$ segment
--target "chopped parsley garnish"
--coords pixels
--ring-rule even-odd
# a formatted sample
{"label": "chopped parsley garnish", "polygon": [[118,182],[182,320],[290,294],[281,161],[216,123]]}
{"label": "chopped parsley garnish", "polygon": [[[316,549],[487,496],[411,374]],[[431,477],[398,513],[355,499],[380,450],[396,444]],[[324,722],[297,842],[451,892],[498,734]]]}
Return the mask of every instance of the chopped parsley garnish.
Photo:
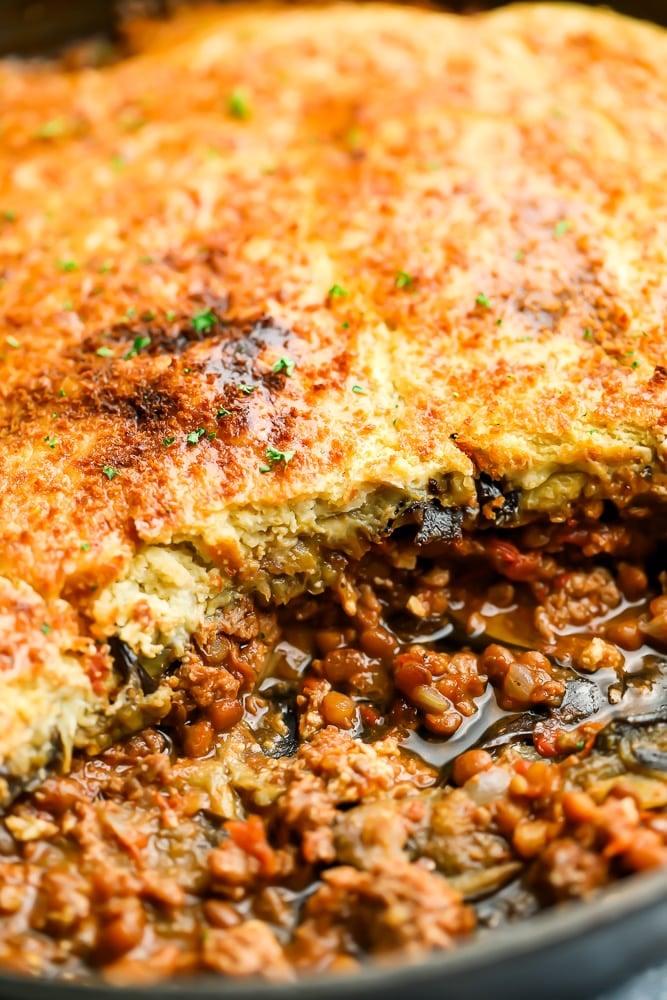
{"label": "chopped parsley garnish", "polygon": [[109,262],[104,262],[99,268],[99,274],[105,274],[109,273],[112,269],[112,264]]}
{"label": "chopped parsley garnish", "polygon": [[16,349],[20,348],[21,345],[19,340],[13,336],[10,335],[5,338],[6,342],[11,348]]}
{"label": "chopped parsley garnish", "polygon": [[139,263],[143,265],[149,265],[155,262],[154,261],[153,257],[149,255],[144,255],[139,258]]}
{"label": "chopped parsley garnish", "polygon": [[141,320],[144,322],[152,322],[155,318],[155,313],[149,310],[148,310],[141,314]]}
{"label": "chopped parsley garnish", "polygon": [[58,443],[56,438],[54,436],[46,435],[43,440],[47,444],[49,448],[54,449]]}
{"label": "chopped parsley garnish", "polygon": [[341,285],[336,283],[329,289],[328,296],[331,298],[339,298],[346,297],[348,293]]}
{"label": "chopped parsley garnish", "polygon": [[85,541],[80,544],[80,550],[84,552],[86,552],[90,550],[90,543],[86,541]]}
{"label": "chopped parsley garnish", "polygon": [[286,466],[292,459],[295,453],[293,450],[281,451],[271,446],[266,449],[266,456],[271,465],[260,465],[260,472],[265,473],[270,472],[273,466],[281,462]]}
{"label": "chopped parsley garnish", "polygon": [[475,300],[476,304],[486,309],[490,309],[491,305],[490,301],[487,296],[483,293],[479,293]]}
{"label": "chopped parsley garnish", "polygon": [[217,436],[217,432],[213,431],[212,432],[208,432],[206,436],[210,440],[215,440]]}
{"label": "chopped parsley garnish", "polygon": [[109,357],[113,355],[113,351],[107,346],[103,345],[96,350],[96,355],[104,358]]}
{"label": "chopped parsley garnish", "polygon": [[242,383],[237,386],[240,392],[245,395],[249,395],[254,392],[257,387],[252,385]]}
{"label": "chopped parsley garnish", "polygon": [[414,283],[414,279],[412,275],[402,270],[397,270],[395,277],[395,287],[399,289],[404,289],[412,287]]}
{"label": "chopped parsley garnish", "polygon": [[175,436],[169,436],[162,439],[162,443],[164,447],[169,447],[174,443],[176,439]]}
{"label": "chopped parsley garnish", "polygon": [[175,311],[171,310],[169,310],[166,314],[166,320],[169,322],[173,322],[176,317],[176,315]]}
{"label": "chopped parsley garnish", "polygon": [[127,319],[131,319],[135,317],[136,313],[136,308],[134,307],[129,307],[126,311],[125,316]]}
{"label": "chopped parsley garnish", "polygon": [[67,395],[67,394],[64,389],[61,388],[59,391],[59,395],[61,398],[65,398]]}
{"label": "chopped parsley garnish", "polygon": [[144,348],[150,345],[151,341],[151,337],[148,335],[140,335],[134,339],[132,348],[123,355],[123,359],[126,360],[133,358]]}
{"label": "chopped parsley garnish", "polygon": [[250,118],[251,114],[251,107],[249,97],[246,91],[241,88],[235,88],[230,94],[227,100],[227,110],[231,117],[241,120],[246,120]]}
{"label": "chopped parsley garnish", "polygon": [[514,259],[517,263],[523,260],[525,256],[525,251],[519,249],[515,251],[514,255]]}
{"label": "chopped parsley garnish", "polygon": [[296,366],[296,362],[293,359],[282,357],[273,365],[272,371],[277,374],[283,370],[288,377],[292,375]]}
{"label": "chopped parsley garnish", "polygon": [[5,210],[0,212],[0,216],[4,221],[8,222],[12,222],[16,220],[17,216],[15,212],[10,210]]}
{"label": "chopped parsley garnish", "polygon": [[215,415],[218,420],[231,415],[230,411],[223,407],[219,407]]}
{"label": "chopped parsley garnish", "polygon": [[360,385],[356,384],[352,386],[352,392],[356,393],[357,394],[366,394],[366,390]]}
{"label": "chopped parsley garnish", "polygon": [[38,128],[35,134],[37,138],[46,139],[56,138],[63,135],[67,129],[67,123],[64,118],[58,117],[48,121]]}
{"label": "chopped parsley garnish", "polygon": [[553,231],[553,235],[555,239],[558,239],[571,230],[572,224],[570,220],[566,219],[561,219],[554,224]]}
{"label": "chopped parsley garnish", "polygon": [[195,331],[199,333],[204,333],[209,331],[216,323],[216,317],[210,308],[196,313],[192,318],[192,326]]}
{"label": "chopped parsley garnish", "polygon": [[105,465],[102,470],[103,474],[107,477],[108,481],[113,479],[120,474],[118,470],[108,465]]}
{"label": "chopped parsley garnish", "polygon": [[44,635],[48,635],[51,631],[52,630],[52,626],[46,622],[41,625],[41,630]]}
{"label": "chopped parsley garnish", "polygon": [[583,339],[588,340],[592,340],[593,335],[591,330],[590,328],[586,328],[583,333]]}
{"label": "chopped parsley garnish", "polygon": [[350,324],[349,321],[345,321],[341,324],[341,328],[345,330],[349,329],[350,328]]}
{"label": "chopped parsley garnish", "polygon": [[110,160],[110,164],[114,170],[119,172],[123,170],[126,165],[126,161],[121,155],[117,154],[112,156]]}
{"label": "chopped parsley garnish", "polygon": [[78,266],[77,262],[72,259],[62,259],[57,262],[57,268],[63,272],[72,272],[77,270]]}
{"label": "chopped parsley garnish", "polygon": [[200,441],[206,434],[206,428],[200,428],[187,434],[186,439],[188,445],[197,445]]}
{"label": "chopped parsley garnish", "polygon": [[503,320],[502,318],[498,318],[497,320],[496,318],[496,324],[497,326],[501,326],[503,322]]}
{"label": "chopped parsley garnish", "polygon": [[635,369],[639,367],[639,362],[636,360],[634,360],[631,365],[632,368]]}

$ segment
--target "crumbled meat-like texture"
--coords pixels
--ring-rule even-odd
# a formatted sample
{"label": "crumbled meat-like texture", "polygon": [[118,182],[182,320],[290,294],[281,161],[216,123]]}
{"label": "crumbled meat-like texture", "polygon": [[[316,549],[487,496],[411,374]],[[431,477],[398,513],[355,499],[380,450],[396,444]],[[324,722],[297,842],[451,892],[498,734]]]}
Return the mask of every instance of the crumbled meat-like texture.
{"label": "crumbled meat-like texture", "polygon": [[249,920],[229,928],[211,928],[206,931],[202,951],[202,957],[205,967],[219,973],[244,977],[260,977],[270,980],[288,980],[293,978],[294,973],[274,932],[262,920]]}
{"label": "crumbled meat-like texture", "polygon": [[[569,543],[557,527],[526,532],[531,558],[523,563],[508,546],[466,538],[424,556],[408,542],[383,545],[347,572],[345,585],[324,596],[301,598],[279,613],[242,609],[218,615],[171,673],[172,706],[160,729],[149,729],[93,758],[76,757],[71,774],[53,774],[9,808],[0,829],[0,964],[20,972],[76,977],[94,968],[111,984],[145,983],[202,972],[283,981],[311,971],[349,972],[368,959],[411,961],[471,937],[498,893],[513,916],[588,896],[632,873],[667,866],[667,782],[663,768],[667,729],[655,707],[666,687],[658,628],[667,600],[641,560],[609,567],[583,554],[581,533]],[[577,599],[548,637],[535,628],[535,610],[569,578],[598,614],[582,623]],[[454,732],[433,725],[440,697],[458,719]],[[640,724],[624,722],[625,704],[648,717]],[[493,721],[480,747],[478,734],[490,707]],[[414,615],[407,604],[415,594],[428,614]],[[594,548],[609,536],[598,525]],[[615,586],[623,598],[603,605]]]}
{"label": "crumbled meat-like texture", "polygon": [[347,866],[337,867],[325,873],[323,884],[306,903],[304,919],[295,936],[297,962],[304,960],[311,964],[318,951],[335,941],[335,951],[345,954],[352,940],[354,948],[371,954],[402,953],[407,959],[434,949],[450,949],[456,938],[469,934],[473,930],[475,922],[472,910],[463,904],[460,894],[452,890],[441,876],[417,864],[395,860],[373,865],[367,872]]}

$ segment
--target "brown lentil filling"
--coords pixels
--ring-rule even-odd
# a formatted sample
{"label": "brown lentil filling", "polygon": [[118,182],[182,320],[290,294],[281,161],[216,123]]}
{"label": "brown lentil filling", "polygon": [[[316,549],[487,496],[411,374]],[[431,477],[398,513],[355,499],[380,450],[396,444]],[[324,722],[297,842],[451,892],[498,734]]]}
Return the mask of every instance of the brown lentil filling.
{"label": "brown lentil filling", "polygon": [[160,729],[149,729],[93,759],[80,758],[69,775],[53,775],[13,805],[0,828],[0,963],[20,973],[83,978],[101,973],[110,982],[141,982],[206,970],[226,975],[285,979],[315,971],[347,972],[370,957],[410,961],[551,905],[586,896],[630,873],[667,865],[667,593],[651,539],[622,523],[499,532],[419,551],[408,541],[387,542],[341,574],[336,588],[324,597],[303,597],[280,611],[264,611],[242,601],[208,624],[173,673],[174,706]]}

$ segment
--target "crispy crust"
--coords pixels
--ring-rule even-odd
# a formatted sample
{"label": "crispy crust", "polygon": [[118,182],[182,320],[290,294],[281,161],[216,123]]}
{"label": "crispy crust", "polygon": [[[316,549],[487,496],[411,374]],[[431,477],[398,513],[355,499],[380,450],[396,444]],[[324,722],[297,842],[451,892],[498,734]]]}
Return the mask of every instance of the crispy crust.
{"label": "crispy crust", "polygon": [[[103,69],[74,71],[7,61],[0,68],[3,98],[0,191],[1,229],[0,574],[7,579],[3,641],[9,650],[24,591],[43,608],[47,624],[59,599],[67,603],[69,625],[32,640],[58,663],[70,662],[72,650],[117,633],[147,655],[182,647],[214,597],[229,586],[269,587],[268,578],[298,577],[297,586],[315,585],[322,575],[319,545],[351,551],[385,528],[399,506],[437,494],[442,505],[477,507],[480,474],[522,494],[518,516],[566,516],[581,499],[610,498],[625,506],[638,496],[663,499],[667,364],[664,327],[665,298],[667,35],[647,25],[571,6],[523,6],[466,19],[375,4],[280,11],[201,8],[162,26],[136,24],[133,57]],[[104,644],[76,656],[81,691],[96,681],[103,704],[114,681]],[[34,729],[27,719],[25,734],[0,741],[0,758],[11,758]],[[267,447],[294,454],[289,463],[267,460]],[[22,672],[20,642],[6,680]],[[292,373],[272,371],[282,356],[296,363]]]}

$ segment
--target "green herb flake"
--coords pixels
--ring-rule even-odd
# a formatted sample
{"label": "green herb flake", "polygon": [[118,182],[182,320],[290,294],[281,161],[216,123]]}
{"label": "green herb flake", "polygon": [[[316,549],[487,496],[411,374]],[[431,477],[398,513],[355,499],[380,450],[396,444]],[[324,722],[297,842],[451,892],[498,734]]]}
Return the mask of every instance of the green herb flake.
{"label": "green herb flake", "polygon": [[65,119],[61,117],[57,117],[46,122],[37,129],[35,133],[35,137],[42,139],[51,139],[63,136],[67,130],[67,123]]}
{"label": "green herb flake", "polygon": [[339,284],[335,283],[329,290],[328,295],[331,298],[342,298],[348,296],[348,292]]}
{"label": "green herb flake", "polygon": [[344,321],[341,325],[341,328],[345,330],[347,330],[350,328],[350,324],[348,321]]}
{"label": "green herb flake", "polygon": [[521,262],[525,257],[525,251],[519,249],[515,251],[514,256],[514,261],[519,262]]}
{"label": "green herb flake", "polygon": [[257,387],[253,385],[246,384],[240,383],[237,387],[242,394],[249,395],[253,393]]}
{"label": "green herb flake", "polygon": [[216,419],[221,419],[231,415],[231,412],[224,407],[219,407],[215,415]]}
{"label": "green herb flake", "polygon": [[589,341],[593,339],[593,336],[592,331],[590,328],[586,328],[583,333],[583,339],[587,340]]}
{"label": "green herb flake", "polygon": [[636,360],[634,360],[631,365],[632,368],[635,369],[639,367],[639,362]]}
{"label": "green herb flake", "polygon": [[235,88],[229,95],[227,101],[227,110],[230,116],[238,120],[248,120],[251,115],[251,108],[249,96],[243,88]]}
{"label": "green herb flake", "polygon": [[45,622],[41,625],[41,631],[45,636],[49,634],[52,630],[52,626]]}
{"label": "green herb flake", "polygon": [[401,289],[407,289],[413,286],[415,280],[413,276],[406,272],[399,269],[396,273],[394,283],[396,288]]}
{"label": "green herb flake", "polygon": [[584,749],[585,745],[585,741],[586,740],[582,739],[575,744],[575,749],[578,751]]}
{"label": "green herb flake", "polygon": [[111,157],[110,162],[111,167],[117,172],[121,172],[126,167],[126,161],[121,155],[117,154]]}
{"label": "green herb flake", "polygon": [[72,259],[61,259],[57,261],[57,266],[60,271],[65,272],[72,272],[77,270],[78,266],[76,261]]}
{"label": "green herb flake", "polygon": [[169,436],[162,439],[162,445],[167,448],[171,446],[176,440],[175,436]]}
{"label": "green herb flake", "polygon": [[487,296],[483,293],[479,293],[475,300],[476,304],[480,306],[485,309],[490,309],[491,305],[490,301]]}
{"label": "green herb flake", "polygon": [[43,440],[47,444],[49,448],[54,449],[57,445],[57,440],[54,436],[46,435]]}
{"label": "green herb flake", "polygon": [[118,470],[106,464],[102,469],[103,473],[106,477],[110,481],[120,474]]}
{"label": "green herb flake", "polygon": [[200,441],[206,434],[206,429],[201,427],[194,431],[189,432],[186,436],[187,444],[192,446],[197,445]]}
{"label": "green herb flake", "polygon": [[51,413],[52,419],[58,419],[59,415],[58,413],[54,411],[54,412]]}
{"label": "green herb flake", "polygon": [[61,398],[65,398],[67,395],[67,394],[64,389],[61,388],[59,391],[59,395]]}
{"label": "green herb flake", "polygon": [[104,358],[112,356],[114,352],[107,346],[105,345],[98,348],[95,352],[97,356]]}
{"label": "green herb flake", "polygon": [[106,274],[112,271],[112,264],[109,262],[105,262],[98,269],[100,274]]}
{"label": "green herb flake", "polygon": [[140,335],[134,339],[132,348],[123,355],[123,359],[126,360],[133,358],[144,348],[150,345],[151,341],[151,337],[148,335]]}
{"label": "green herb flake", "polygon": [[90,543],[86,541],[85,541],[80,544],[80,550],[83,552],[88,552],[90,549]]}
{"label": "green herb flake", "polygon": [[133,319],[136,315],[136,309],[135,307],[131,307],[126,310],[125,317],[127,319]]}
{"label": "green herb flake", "polygon": [[210,441],[215,440],[217,436],[217,432],[213,431],[212,432],[208,432],[206,436]]}
{"label": "green herb flake", "polygon": [[496,325],[499,326],[501,326],[503,322],[503,320],[502,318],[498,318],[496,321]]}
{"label": "green herb flake", "polygon": [[169,310],[166,314],[166,319],[168,322],[172,322],[176,319],[176,314],[173,310]]}
{"label": "green herb flake", "polygon": [[287,376],[292,376],[297,363],[292,359],[284,357],[281,357],[273,366],[272,371],[277,374],[283,370]]}
{"label": "green herb flake", "polygon": [[352,386],[352,392],[356,393],[357,394],[366,394],[366,390],[360,385],[356,384]]}
{"label": "green herb flake", "polygon": [[199,333],[205,333],[212,329],[217,321],[215,315],[210,308],[199,312],[194,315],[191,320],[193,329]]}
{"label": "green herb flake", "polygon": [[10,222],[16,221],[18,215],[13,211],[9,210],[5,210],[0,213],[0,217],[3,221]]}
{"label": "green herb flake", "polygon": [[9,335],[5,339],[8,346],[14,349],[18,349],[21,345],[19,340],[13,336]]}
{"label": "green herb flake", "polygon": [[271,464],[269,467],[265,466],[260,466],[260,471],[271,471],[271,466],[277,464],[282,462],[285,466],[291,461],[294,456],[295,452],[291,450],[282,451],[271,446],[266,448],[266,457]]}
{"label": "green herb flake", "polygon": [[561,219],[554,224],[553,231],[553,235],[555,239],[559,239],[573,228],[570,220],[566,219]]}

